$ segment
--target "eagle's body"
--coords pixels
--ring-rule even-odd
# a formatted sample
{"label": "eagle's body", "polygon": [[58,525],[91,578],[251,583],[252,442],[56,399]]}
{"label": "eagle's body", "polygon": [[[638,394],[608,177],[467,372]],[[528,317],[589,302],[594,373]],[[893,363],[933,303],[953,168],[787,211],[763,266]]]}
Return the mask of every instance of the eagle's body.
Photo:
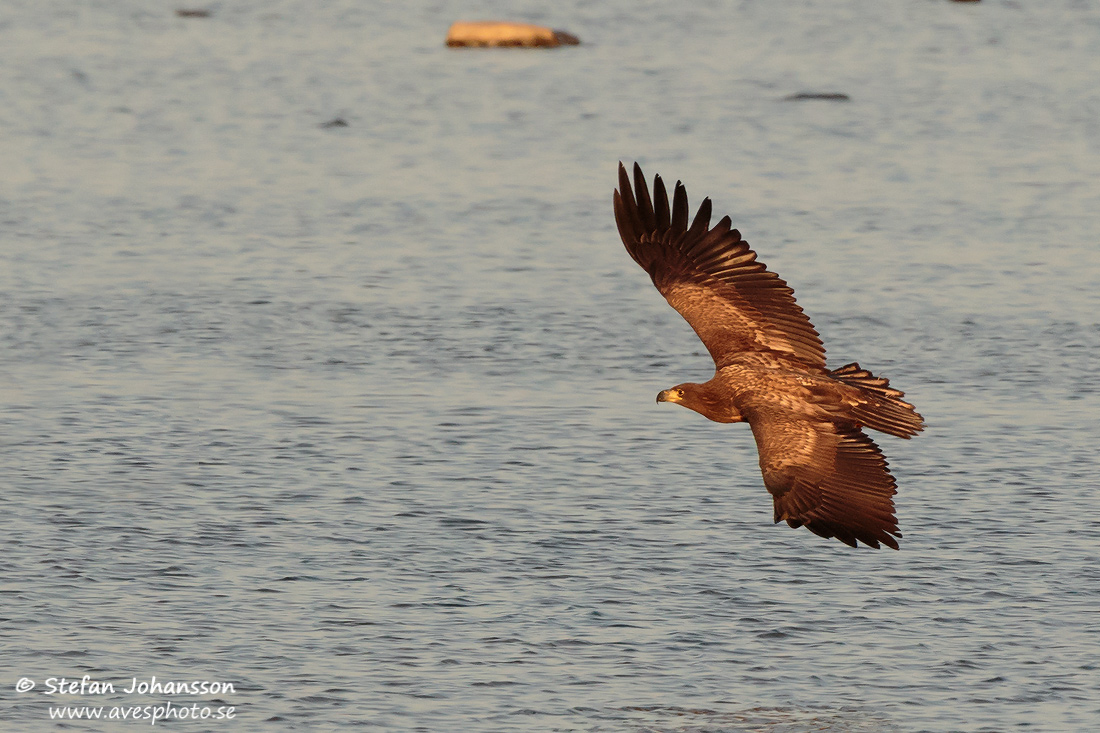
{"label": "eagle's body", "polygon": [[703,384],[686,383],[660,393],[657,401],[676,402],[718,422],[748,422],[756,439],[765,485],[774,498],[775,518],[856,547],[857,540],[876,548],[882,543],[897,550],[898,529],[892,498],[897,486],[878,447],[862,431],[863,426],[907,438],[923,429],[923,420],[889,383],[852,363],[830,372],[825,365],[825,350],[815,329],[794,299],[792,289],[761,264],[726,216],[713,229],[709,225],[711,206],[707,198],[689,227],[686,191],[678,182],[671,208],[661,177],[655,177],[652,200],[639,166],[634,166],[634,187],[620,163],[620,188],[614,198],[617,227],[629,253],[650,275],[656,287],[695,330],[715,361],[715,377]]}

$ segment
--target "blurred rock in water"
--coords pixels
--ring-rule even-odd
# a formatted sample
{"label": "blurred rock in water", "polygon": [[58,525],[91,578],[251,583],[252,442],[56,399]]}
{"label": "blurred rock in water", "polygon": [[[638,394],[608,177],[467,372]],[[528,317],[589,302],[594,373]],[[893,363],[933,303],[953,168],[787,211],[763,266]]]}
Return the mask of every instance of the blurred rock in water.
{"label": "blurred rock in water", "polygon": [[448,32],[446,44],[453,47],[556,47],[562,45],[579,45],[579,38],[566,32],[529,24],[491,21],[459,22],[452,23]]}

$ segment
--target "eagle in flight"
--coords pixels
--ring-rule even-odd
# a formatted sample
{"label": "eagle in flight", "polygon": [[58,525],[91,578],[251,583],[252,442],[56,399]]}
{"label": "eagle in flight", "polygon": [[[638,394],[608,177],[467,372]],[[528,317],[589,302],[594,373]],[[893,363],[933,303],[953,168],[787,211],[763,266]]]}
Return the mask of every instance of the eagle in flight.
{"label": "eagle in flight", "polygon": [[885,545],[898,550],[899,531],[893,500],[897,485],[879,448],[863,431],[865,427],[907,439],[923,429],[923,419],[886,378],[876,377],[855,362],[829,371],[821,339],[784,280],[766,269],[726,216],[711,228],[711,201],[705,198],[690,224],[686,189],[677,181],[671,205],[661,176],[654,178],[652,198],[639,165],[634,164],[633,183],[620,161],[618,189],[614,192],[614,210],[619,233],[631,257],[648,273],[657,289],[695,331],[715,361],[715,375],[703,384],[685,383],[659,393],[656,401],[677,403],[719,423],[748,422],[756,441],[764,483],[774,500],[774,519],[856,547],[858,541],[875,548]]}

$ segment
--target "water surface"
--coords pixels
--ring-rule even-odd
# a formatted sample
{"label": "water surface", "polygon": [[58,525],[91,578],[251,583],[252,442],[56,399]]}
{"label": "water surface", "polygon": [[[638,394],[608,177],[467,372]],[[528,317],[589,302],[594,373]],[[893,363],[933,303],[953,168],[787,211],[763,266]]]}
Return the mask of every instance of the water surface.
{"label": "water surface", "polygon": [[[196,697],[43,695],[46,678],[231,680],[236,692],[196,699],[237,708],[233,722],[171,722],[189,730],[411,729],[440,730],[755,731],[1087,730],[1100,721],[1100,528],[1097,484],[1100,233],[1100,5],[1094,2],[943,2],[651,3],[387,4],[286,2],[216,6],[210,19],[178,19],[171,4],[128,1],[76,6],[9,2],[0,13],[0,223],[0,390],[6,719],[23,730],[50,729],[50,705],[141,705]],[[619,159],[686,184],[693,204],[708,196],[794,289],[823,336],[834,366],[854,360],[894,381],[929,421],[916,441],[880,440],[900,483],[901,552],[858,551],[773,523],[749,431],[653,403],[657,390],[710,376],[707,353],[621,248],[609,205]],[[442,43],[450,19],[504,16],[573,31],[583,46],[543,52],[447,50]],[[784,101],[797,92],[845,92],[851,101]],[[22,676],[38,687],[17,695]]]}

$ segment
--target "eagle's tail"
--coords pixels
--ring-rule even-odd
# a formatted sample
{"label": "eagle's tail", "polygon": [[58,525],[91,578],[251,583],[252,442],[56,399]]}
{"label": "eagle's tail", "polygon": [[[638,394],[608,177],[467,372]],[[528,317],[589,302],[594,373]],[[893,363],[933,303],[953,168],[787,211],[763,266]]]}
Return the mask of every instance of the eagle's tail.
{"label": "eagle's tail", "polygon": [[909,438],[923,430],[923,418],[912,405],[902,400],[904,392],[889,387],[889,382],[886,378],[876,377],[869,371],[861,368],[857,363],[851,363],[831,371],[830,376],[849,385],[859,388],[866,400],[855,407],[850,415],[863,426],[903,438]]}

